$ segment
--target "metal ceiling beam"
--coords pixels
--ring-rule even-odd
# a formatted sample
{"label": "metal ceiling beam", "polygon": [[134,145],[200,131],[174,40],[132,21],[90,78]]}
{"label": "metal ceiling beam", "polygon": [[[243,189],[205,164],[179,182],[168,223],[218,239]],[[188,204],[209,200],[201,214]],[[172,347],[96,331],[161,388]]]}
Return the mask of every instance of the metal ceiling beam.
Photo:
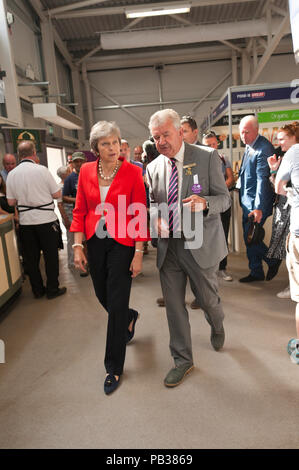
{"label": "metal ceiling beam", "polygon": [[221,78],[221,80],[217,82],[217,84],[212,87],[206,94],[204,97],[203,97],[192,107],[191,114],[192,115],[201,104],[208,99],[210,95],[226,81],[232,74],[232,70],[225,75],[225,76]]}
{"label": "metal ceiling beam", "polygon": [[223,40],[220,41],[220,42],[234,50],[240,53],[242,53],[242,48],[239,47],[229,41]]}
{"label": "metal ceiling beam", "polygon": [[[54,39],[55,44],[62,55],[68,64],[71,69],[74,69],[74,64],[73,59],[67,48],[65,44],[62,40],[54,26],[52,24],[52,27]],[[41,5],[40,0],[29,0],[31,6],[35,11],[39,17],[42,22],[48,22],[49,18],[45,15]]]}
{"label": "metal ceiling beam", "polygon": [[[186,48],[171,50],[163,50],[147,52],[139,52],[112,54],[92,57],[86,60],[87,71],[94,71],[111,69],[112,70],[119,70],[123,68],[146,67],[151,67],[156,64],[161,63],[165,65],[174,64],[182,64],[188,62],[192,63],[226,59],[231,61],[231,53],[232,49],[218,44],[217,46]],[[274,53],[288,53],[293,54],[292,43],[291,38],[283,38]],[[257,50],[258,55],[262,55],[267,47],[266,41],[263,41],[261,46]]]}
{"label": "metal ceiling beam", "polygon": [[[134,49],[142,47],[146,48],[149,47],[174,46],[180,44],[191,44],[203,42],[218,41],[264,36],[268,34],[268,24],[264,18],[254,20],[246,20],[238,22],[230,22],[197,26],[187,26],[168,28],[165,29],[161,28],[151,31],[138,30],[127,32],[101,33],[101,42],[104,50]],[[273,31],[276,31],[280,24],[281,19],[277,17],[272,19],[272,25]]]}
{"label": "metal ceiling beam", "polygon": [[256,81],[262,71],[282,38],[289,30],[290,24],[289,16],[287,15],[282,21],[278,29],[276,29],[276,33],[273,37],[259,62],[250,79],[248,82],[250,84],[256,83]]}
{"label": "metal ceiling beam", "polygon": [[92,83],[89,80],[89,86],[95,90],[95,91],[103,96],[109,101],[116,105],[124,112],[148,130],[148,128],[147,123],[146,123],[132,112],[127,109],[116,100],[112,97],[106,93],[105,93]]}
{"label": "metal ceiling beam", "polygon": [[[163,2],[161,3],[139,4],[140,5],[132,4],[124,6],[112,7],[103,7],[91,9],[82,10],[78,11],[73,11],[58,13],[53,12],[54,9],[43,12],[57,19],[67,19],[89,17],[110,15],[114,15],[125,14],[126,9],[133,8],[136,10],[141,10],[145,8],[162,8],[178,6],[176,2]],[[221,5],[225,4],[246,3],[256,1],[254,0],[192,0],[192,7],[213,6]]]}
{"label": "metal ceiling beam", "polygon": [[47,14],[50,16],[60,13],[86,7],[97,4],[105,2],[109,0],[87,0],[79,2],[62,6],[47,10]]}
{"label": "metal ceiling beam", "polygon": [[[92,110],[114,110],[123,108],[146,107],[153,107],[175,105],[193,103],[198,101],[198,98],[194,98],[192,99],[186,99],[161,101],[161,100],[153,102],[134,103],[121,105],[94,106]],[[220,99],[220,95],[216,97],[210,98],[203,98],[202,101],[212,102],[216,102]]]}
{"label": "metal ceiling beam", "polygon": [[94,55],[95,53],[102,49],[102,47],[100,43],[99,45],[98,45],[85,55],[79,60],[75,63],[78,65],[79,65],[84,62],[90,57]]}

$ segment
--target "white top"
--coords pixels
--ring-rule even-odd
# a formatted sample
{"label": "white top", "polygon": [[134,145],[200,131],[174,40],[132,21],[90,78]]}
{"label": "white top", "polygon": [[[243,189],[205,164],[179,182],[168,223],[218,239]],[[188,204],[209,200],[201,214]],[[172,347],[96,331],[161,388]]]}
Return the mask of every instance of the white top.
{"label": "white top", "polygon": [[285,153],[284,157],[283,157],[276,176],[276,181],[282,180],[285,181],[291,181],[293,190],[290,190],[291,202],[290,225],[290,232],[299,237],[299,144],[295,144]]}
{"label": "white top", "polygon": [[100,186],[99,184],[100,191],[101,201],[102,203],[106,201],[105,200],[107,196],[108,190],[109,192],[110,185],[108,186]]}
{"label": "white top", "polygon": [[[184,141],[179,151],[173,158],[177,159],[176,160],[176,165],[178,172],[178,201],[180,201],[183,175],[183,171],[184,155],[185,148]],[[169,182],[172,170],[172,166],[170,158],[169,158],[165,156],[166,168],[166,191],[168,195]]]}
{"label": "white top", "polygon": [[[181,192],[183,176],[183,167],[184,159],[185,145],[183,141],[180,149],[178,153],[171,158],[177,159],[176,160],[176,165],[178,172],[178,209],[179,221],[179,225],[178,229],[181,230],[181,211],[180,204],[181,196]],[[168,194],[169,185],[172,169],[171,159],[169,157],[165,156],[164,155],[166,170],[166,193]]]}
{"label": "white top", "polygon": [[[27,160],[21,162],[16,168],[10,171],[6,181],[7,191],[7,199],[17,199],[17,206],[30,206],[34,207],[46,204],[51,203],[46,209],[54,209],[54,204],[52,196],[61,189],[50,172],[45,166],[37,164],[32,161]],[[34,209],[19,213],[19,220],[21,225],[36,225],[55,221],[57,217],[53,210],[44,210]]]}

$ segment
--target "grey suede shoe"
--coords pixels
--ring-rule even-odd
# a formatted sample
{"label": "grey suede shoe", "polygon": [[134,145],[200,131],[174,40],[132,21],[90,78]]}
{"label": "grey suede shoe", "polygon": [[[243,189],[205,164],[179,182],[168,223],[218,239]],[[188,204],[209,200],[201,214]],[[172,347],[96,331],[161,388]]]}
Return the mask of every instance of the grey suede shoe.
{"label": "grey suede shoe", "polygon": [[213,347],[216,351],[219,351],[223,347],[225,339],[225,334],[223,326],[221,330],[221,331],[217,333],[213,327],[211,327],[211,338],[210,336],[211,343]]}
{"label": "grey suede shoe", "polygon": [[210,340],[213,347],[216,351],[219,351],[223,347],[225,339],[225,334],[223,326],[219,332],[217,332],[211,323],[209,318],[205,311],[204,313],[205,317],[208,323],[210,324],[211,328],[211,333]]}
{"label": "grey suede shoe", "polygon": [[185,364],[187,365],[177,366],[169,371],[165,379],[164,380],[164,385],[167,387],[174,387],[180,384],[183,380],[187,373],[188,374],[194,368],[193,364]]}

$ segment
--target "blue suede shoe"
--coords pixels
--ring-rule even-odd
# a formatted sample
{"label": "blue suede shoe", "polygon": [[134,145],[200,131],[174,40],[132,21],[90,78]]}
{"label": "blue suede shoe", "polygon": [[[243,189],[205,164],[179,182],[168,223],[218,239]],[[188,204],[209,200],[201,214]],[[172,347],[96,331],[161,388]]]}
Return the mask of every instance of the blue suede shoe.
{"label": "blue suede shoe", "polygon": [[108,374],[105,380],[104,385],[104,393],[108,395],[115,391],[119,384],[120,380],[120,378],[117,380],[114,375]]}
{"label": "blue suede shoe", "polygon": [[137,311],[133,310],[133,317],[131,321],[133,320],[132,331],[127,330],[127,344],[132,340],[135,332],[135,325],[139,315]]}

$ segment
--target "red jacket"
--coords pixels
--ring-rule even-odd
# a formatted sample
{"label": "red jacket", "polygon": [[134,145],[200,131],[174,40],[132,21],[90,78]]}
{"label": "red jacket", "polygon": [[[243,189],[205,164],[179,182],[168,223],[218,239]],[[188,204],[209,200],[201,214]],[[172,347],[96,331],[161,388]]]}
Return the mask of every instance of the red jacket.
{"label": "red jacket", "polygon": [[93,162],[85,163],[81,168],[79,176],[75,207],[73,213],[73,219],[70,230],[72,232],[81,232],[85,233],[86,239],[90,239],[96,231],[100,219],[104,216],[109,235],[121,244],[129,246],[134,246],[136,242],[149,240],[147,225],[146,197],[144,184],[140,168],[121,158],[122,164],[110,186],[104,205],[101,204],[101,200],[97,170],[98,168],[98,160]]}

